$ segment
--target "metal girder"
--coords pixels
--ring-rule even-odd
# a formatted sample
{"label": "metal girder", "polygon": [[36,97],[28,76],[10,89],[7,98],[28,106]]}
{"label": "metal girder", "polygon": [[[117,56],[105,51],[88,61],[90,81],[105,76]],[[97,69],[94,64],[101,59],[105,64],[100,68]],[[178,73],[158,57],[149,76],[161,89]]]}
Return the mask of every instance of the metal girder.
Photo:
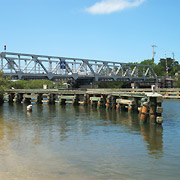
{"label": "metal girder", "polygon": [[146,81],[151,81],[156,79],[156,75],[153,70],[151,66],[147,65],[134,64],[115,62],[110,61],[92,60],[76,58],[72,58],[52,56],[39,55],[8,52],[0,52],[0,69],[4,74],[6,76],[11,76],[12,78],[23,79],[65,79],[63,78],[75,79],[75,80],[84,78],[84,79],[88,78],[92,78],[97,81],[102,80],[115,80]]}

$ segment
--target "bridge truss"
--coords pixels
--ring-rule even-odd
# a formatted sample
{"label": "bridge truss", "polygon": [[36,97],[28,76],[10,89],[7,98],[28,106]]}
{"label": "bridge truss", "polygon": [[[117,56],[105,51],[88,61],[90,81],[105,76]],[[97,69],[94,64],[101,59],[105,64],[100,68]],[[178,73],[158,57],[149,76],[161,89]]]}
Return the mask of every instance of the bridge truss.
{"label": "bridge truss", "polygon": [[92,60],[77,58],[73,58],[50,56],[30,54],[15,53],[9,52],[0,52],[0,69],[4,74],[6,76],[10,76],[14,79],[47,79],[51,80],[64,79],[71,80],[88,79],[92,79],[95,81],[129,81],[133,82],[137,81],[144,82],[155,82],[157,77],[153,70],[151,66],[147,65],[124,63],[108,61]]}

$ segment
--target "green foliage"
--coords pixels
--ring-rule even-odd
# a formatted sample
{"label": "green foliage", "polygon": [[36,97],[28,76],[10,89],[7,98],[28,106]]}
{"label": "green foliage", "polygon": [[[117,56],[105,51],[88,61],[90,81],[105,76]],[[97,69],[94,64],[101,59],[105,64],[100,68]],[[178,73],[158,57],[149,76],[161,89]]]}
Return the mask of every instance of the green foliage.
{"label": "green foliage", "polygon": [[12,87],[16,89],[42,89],[43,87],[43,85],[47,85],[47,88],[50,89],[55,87],[55,83],[53,81],[47,80],[31,80],[29,81],[25,80],[21,80],[19,81],[9,81],[7,88],[11,88]]}
{"label": "green foliage", "polygon": [[107,82],[105,81],[101,81],[103,82],[97,82],[99,88],[118,88],[116,89],[121,88],[122,88],[124,84],[124,82],[111,81]]}
{"label": "green foliage", "polygon": [[7,86],[8,82],[5,78],[4,80],[3,73],[4,72],[0,72],[0,97],[2,97],[4,92],[4,88]]}
{"label": "green foliage", "polygon": [[[161,58],[158,64],[156,64],[154,63],[154,59],[148,59],[141,62],[140,64],[147,65],[151,65],[158,77],[159,76],[166,76],[166,59],[162,58]],[[180,70],[180,66],[178,62],[179,61],[175,61],[171,58],[167,58],[168,72],[171,77],[174,77],[175,76],[175,72],[176,73]]]}
{"label": "green foliage", "polygon": [[[179,61],[174,61],[173,59],[169,58],[167,58],[168,71],[169,75],[173,77],[174,76],[176,72],[178,72],[179,69],[180,71],[180,66],[178,62]],[[164,72],[163,75],[167,74],[166,73],[166,59],[162,58],[161,58],[158,64],[159,67],[160,65],[161,69],[159,70],[162,70]]]}
{"label": "green foliage", "polygon": [[154,59],[148,59],[143,61],[139,64],[145,65],[148,65],[155,66],[154,61]]}
{"label": "green foliage", "polygon": [[177,83],[177,87],[180,88],[180,75],[178,75],[176,83]]}

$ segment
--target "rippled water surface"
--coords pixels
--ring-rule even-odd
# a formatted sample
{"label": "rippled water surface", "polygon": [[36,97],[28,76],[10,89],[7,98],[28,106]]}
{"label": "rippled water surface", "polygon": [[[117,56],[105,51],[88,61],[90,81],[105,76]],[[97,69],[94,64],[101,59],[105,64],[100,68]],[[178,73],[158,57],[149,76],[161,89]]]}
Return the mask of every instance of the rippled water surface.
{"label": "rippled water surface", "polygon": [[36,180],[85,179],[89,180],[100,179],[143,179],[147,180],[156,179],[179,179],[180,175],[180,101],[174,100],[168,100],[163,103],[164,112],[163,113],[164,121],[163,126],[145,125],[140,125],[137,114],[129,114],[125,112],[108,111],[104,109],[99,110],[81,106],[75,107],[68,105],[64,106],[56,105],[33,105],[33,109],[32,113],[27,113],[25,104],[16,104],[10,105],[7,103],[0,107],[0,179],[6,180],[17,179],[22,180],[27,179]]}

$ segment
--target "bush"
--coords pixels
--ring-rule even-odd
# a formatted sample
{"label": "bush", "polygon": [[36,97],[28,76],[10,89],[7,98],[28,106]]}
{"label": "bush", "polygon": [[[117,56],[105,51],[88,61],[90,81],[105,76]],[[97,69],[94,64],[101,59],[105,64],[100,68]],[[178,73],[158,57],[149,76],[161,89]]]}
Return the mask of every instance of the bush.
{"label": "bush", "polygon": [[125,84],[124,82],[119,82],[111,81],[113,82],[109,81],[111,82],[106,81],[108,82],[102,81],[104,82],[97,82],[99,88],[114,88],[118,89],[122,88]]}
{"label": "bush", "polygon": [[7,87],[7,88],[11,88],[12,87],[16,89],[42,89],[44,84],[46,84],[48,89],[56,87],[55,86],[55,85],[53,81],[45,80],[31,80],[29,81],[25,80],[21,80],[19,81],[9,81]]}

